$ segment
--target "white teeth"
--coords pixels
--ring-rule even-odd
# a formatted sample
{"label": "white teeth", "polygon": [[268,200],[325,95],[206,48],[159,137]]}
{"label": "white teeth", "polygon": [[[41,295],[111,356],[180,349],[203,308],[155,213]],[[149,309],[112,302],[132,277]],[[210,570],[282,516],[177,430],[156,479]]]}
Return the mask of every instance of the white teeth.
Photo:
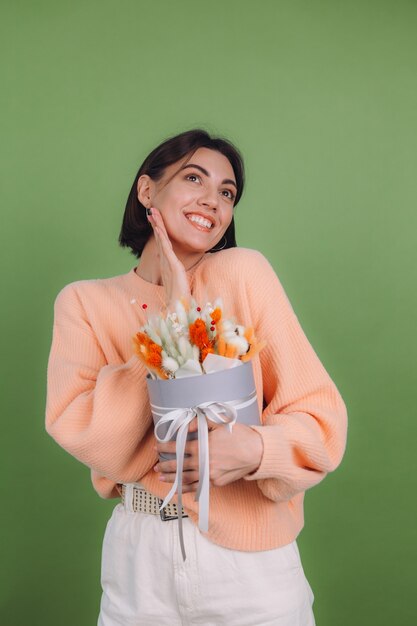
{"label": "white teeth", "polygon": [[195,222],[204,227],[208,228],[212,228],[212,223],[208,220],[202,217],[197,215],[192,214],[186,217],[190,220],[190,221]]}

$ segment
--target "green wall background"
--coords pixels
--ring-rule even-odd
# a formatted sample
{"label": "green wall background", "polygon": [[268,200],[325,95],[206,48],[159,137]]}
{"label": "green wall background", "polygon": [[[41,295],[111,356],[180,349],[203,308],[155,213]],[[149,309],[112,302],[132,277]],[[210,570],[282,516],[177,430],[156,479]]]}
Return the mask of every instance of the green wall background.
{"label": "green wall background", "polygon": [[54,298],[64,285],[78,279],[110,276],[129,271],[136,259],[116,245],[125,199],[139,164],[152,147],[169,135],[198,125],[227,136],[243,150],[247,169],[247,190],[236,212],[239,245],[260,249],[274,265],[309,339],[346,400],[350,418],[348,448],[341,467],[305,496],[305,527],[298,540],[307,577],[315,593],[315,613],[318,626],[410,626],[416,623],[415,588],[415,444],[417,223],[416,212],[416,51],[417,4],[410,1],[196,1],[88,0],[67,2],[3,0],[1,7],[1,166],[2,384],[2,477],[0,622],[8,626],[90,626],[96,623],[100,598],[100,554],[104,528],[116,501],[101,501],[90,486],[89,470],[63,451],[44,431],[46,368],[51,338]]}

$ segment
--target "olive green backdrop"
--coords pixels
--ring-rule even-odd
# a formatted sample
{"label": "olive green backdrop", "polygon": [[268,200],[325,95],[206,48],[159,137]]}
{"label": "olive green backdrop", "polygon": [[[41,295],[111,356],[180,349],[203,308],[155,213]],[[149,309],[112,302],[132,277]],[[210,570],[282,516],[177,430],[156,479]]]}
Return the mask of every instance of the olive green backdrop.
{"label": "olive green backdrop", "polygon": [[1,1],[1,229],[2,319],[1,540],[0,623],[9,626],[93,626],[99,610],[101,540],[115,501],[101,501],[90,485],[89,470],[64,452],[44,431],[46,375],[55,296],[64,285],[78,279],[110,276],[130,271],[136,259],[116,244],[125,201],[138,166],[149,151],[169,135],[197,126],[229,137],[242,149],[247,165],[247,190],[237,210],[238,243],[259,249],[270,259],[312,344],[346,401],[350,419],[348,447],[341,467],[305,495],[305,528],[298,539],[306,574],[314,591],[317,626],[410,626],[416,623],[415,588],[415,515],[416,267],[417,4],[410,1],[200,1],[84,0],[60,1]]}

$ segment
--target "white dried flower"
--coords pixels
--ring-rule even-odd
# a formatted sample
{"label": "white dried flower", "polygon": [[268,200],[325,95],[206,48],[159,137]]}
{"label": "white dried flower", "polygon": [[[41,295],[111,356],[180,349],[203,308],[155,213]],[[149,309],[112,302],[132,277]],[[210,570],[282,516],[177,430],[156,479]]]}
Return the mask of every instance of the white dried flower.
{"label": "white dried flower", "polygon": [[192,358],[193,353],[192,352],[192,347],[190,343],[184,336],[180,336],[178,340],[178,348],[181,355],[186,360],[190,358]]}
{"label": "white dried flower", "polygon": [[162,344],[161,338],[159,336],[155,330],[151,325],[152,324],[148,324],[144,326],[144,331],[150,338],[153,342],[161,346]]}
{"label": "white dried flower", "polygon": [[185,328],[182,324],[177,323],[173,323],[172,326],[173,331],[178,335],[184,334]]}
{"label": "white dried flower", "polygon": [[176,306],[176,311],[178,318],[179,323],[185,326],[187,326],[188,325],[187,314],[183,305],[180,301],[177,301]]}
{"label": "white dried flower", "polygon": [[179,365],[175,359],[171,357],[167,356],[164,356],[162,360],[162,366],[168,371],[173,373],[176,372],[179,367]]}

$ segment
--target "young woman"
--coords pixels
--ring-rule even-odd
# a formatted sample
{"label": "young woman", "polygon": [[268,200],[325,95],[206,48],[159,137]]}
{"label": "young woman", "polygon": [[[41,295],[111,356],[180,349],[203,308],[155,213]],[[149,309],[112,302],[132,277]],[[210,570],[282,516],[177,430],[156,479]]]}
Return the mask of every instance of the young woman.
{"label": "young woman", "polygon": [[[304,574],[296,541],[303,526],[303,494],[338,466],[345,450],[347,417],[344,401],[308,341],[274,270],[260,252],[235,246],[234,214],[245,184],[242,156],[229,141],[211,137],[199,128],[172,137],[153,150],[139,169],[127,202],[119,243],[130,248],[140,263],[126,274],[106,279],[76,281],[64,287],[56,298],[52,346],[48,366],[46,430],[64,449],[91,468],[92,483],[99,496],[106,498],[122,497],[106,526],[102,558],[102,595],[99,626],[165,625],[313,626],[313,594]],[[147,392],[145,367],[133,352],[132,337],[146,321],[149,312],[168,311],[178,299],[192,296],[202,304],[221,296],[225,312],[244,326],[253,326],[257,337],[268,342],[253,363],[261,425],[251,427],[236,423],[231,434],[225,427],[210,427],[210,521],[208,533],[198,531],[198,506],[194,499],[198,484],[198,442],[188,441],[183,476],[183,510],[172,505],[160,516],[159,505],[172,486],[176,470],[176,461],[158,462],[159,452],[175,452],[175,443],[156,443]],[[178,515],[182,516],[187,559],[183,561],[178,542]]]}

